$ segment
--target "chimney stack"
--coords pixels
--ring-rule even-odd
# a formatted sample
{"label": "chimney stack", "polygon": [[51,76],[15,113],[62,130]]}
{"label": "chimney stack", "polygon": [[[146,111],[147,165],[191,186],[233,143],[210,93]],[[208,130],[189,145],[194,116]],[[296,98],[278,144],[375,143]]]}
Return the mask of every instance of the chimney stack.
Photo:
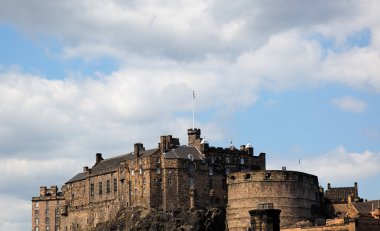
{"label": "chimney stack", "polygon": [[96,153],[96,163],[94,164],[98,164],[102,159],[103,161],[102,154],[103,153]]}
{"label": "chimney stack", "polygon": [[41,186],[40,189],[40,196],[46,196],[47,192],[47,187],[45,186]]}

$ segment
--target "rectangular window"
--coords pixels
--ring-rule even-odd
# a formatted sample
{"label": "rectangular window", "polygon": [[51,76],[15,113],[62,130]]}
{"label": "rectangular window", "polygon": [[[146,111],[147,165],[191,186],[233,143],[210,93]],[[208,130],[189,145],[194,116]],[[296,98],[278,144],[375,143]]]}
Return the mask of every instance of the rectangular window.
{"label": "rectangular window", "polygon": [[46,217],[46,225],[49,225],[50,219],[49,221],[49,217]]}
{"label": "rectangular window", "polygon": [[39,206],[39,202],[36,202],[35,205],[36,208],[40,207]]}
{"label": "rectangular window", "polygon": [[168,178],[168,186],[172,186],[171,185],[172,181],[171,183],[171,178]]}
{"label": "rectangular window", "polygon": [[244,165],[245,161],[244,158],[241,158],[240,160],[240,164],[243,165]]}
{"label": "rectangular window", "polygon": [[39,216],[39,210],[35,210],[35,216]]}
{"label": "rectangular window", "polygon": [[107,193],[110,193],[110,180],[107,180],[107,186],[106,184],[107,189]]}
{"label": "rectangular window", "polygon": [[99,182],[99,195],[103,194],[102,193],[102,182]]}
{"label": "rectangular window", "polygon": [[156,170],[156,174],[160,174],[161,172],[161,171],[160,167],[157,167]]}
{"label": "rectangular window", "polygon": [[35,218],[35,225],[38,225],[39,223],[39,219],[37,218]]}
{"label": "rectangular window", "polygon": [[113,185],[114,189],[114,192],[118,191],[117,190],[117,179],[114,179]]}
{"label": "rectangular window", "polygon": [[133,177],[134,173],[134,169],[131,170],[131,174]]}
{"label": "rectangular window", "polygon": [[39,227],[35,227],[35,231],[39,231]]}
{"label": "rectangular window", "polygon": [[225,157],[226,163],[230,163],[230,157],[228,156]]}
{"label": "rectangular window", "polygon": [[94,185],[92,182],[90,185],[90,195],[93,196],[94,196]]}
{"label": "rectangular window", "polygon": [[213,188],[213,179],[209,179],[209,188]]}
{"label": "rectangular window", "polygon": [[211,165],[209,168],[209,175],[212,176],[213,174],[213,167]]}
{"label": "rectangular window", "polygon": [[189,185],[190,187],[194,187],[195,186],[195,182],[194,178],[189,178]]}

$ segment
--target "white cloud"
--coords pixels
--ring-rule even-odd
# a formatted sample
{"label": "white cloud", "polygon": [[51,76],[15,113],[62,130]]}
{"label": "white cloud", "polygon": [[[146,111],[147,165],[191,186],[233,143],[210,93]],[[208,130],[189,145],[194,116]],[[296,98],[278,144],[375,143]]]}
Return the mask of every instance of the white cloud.
{"label": "white cloud", "polygon": [[345,97],[335,98],[332,101],[333,104],[342,110],[346,111],[357,112],[362,112],[366,109],[367,105],[365,102],[350,96],[343,96]]}
{"label": "white cloud", "polygon": [[299,160],[283,160],[279,157],[270,163],[268,163],[268,169],[278,169],[282,166],[287,166],[288,171],[289,170],[301,171],[318,176],[320,182],[330,182],[337,186],[343,182],[352,182],[366,179],[380,174],[380,170],[378,167],[378,163],[380,163],[380,152],[375,152],[367,150],[360,153],[356,152],[350,152],[345,149],[344,146],[340,146],[324,154],[305,157],[300,159],[300,166],[298,163]]}
{"label": "white cloud", "polygon": [[29,230],[31,229],[31,204],[30,200],[25,200],[18,198],[14,196],[4,194],[0,194],[0,207],[2,208],[0,211],[0,230],[14,231]]}

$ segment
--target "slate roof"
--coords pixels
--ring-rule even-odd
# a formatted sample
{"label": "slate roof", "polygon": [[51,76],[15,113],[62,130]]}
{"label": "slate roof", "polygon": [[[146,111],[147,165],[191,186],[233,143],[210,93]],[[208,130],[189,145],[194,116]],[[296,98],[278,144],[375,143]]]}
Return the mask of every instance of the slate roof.
{"label": "slate roof", "polygon": [[83,172],[81,173],[76,174],[73,178],[72,178],[68,181],[65,183],[72,183],[77,181],[84,180],[86,177],[84,173]]}
{"label": "slate roof", "polygon": [[[90,174],[89,176],[93,176],[105,174],[117,171],[117,167],[119,166],[120,162],[125,161],[129,159],[131,159],[135,157],[135,153],[128,153],[130,154],[126,154],[106,159],[102,160],[91,169]],[[68,181],[65,183],[73,183],[73,182],[82,180],[86,179],[86,175],[82,172],[77,174],[72,178]],[[143,157],[149,156],[156,152],[159,149],[149,149],[151,150],[140,151],[140,155]]]}
{"label": "slate roof", "polygon": [[353,204],[359,213],[363,215],[367,214],[368,215],[372,210],[372,203],[374,209],[378,208],[379,203],[380,205],[380,200],[375,200],[371,201],[363,202],[359,202],[353,203]]}
{"label": "slate roof", "polygon": [[204,158],[200,151],[195,147],[183,146],[181,146],[174,149],[172,149],[163,156],[167,159],[189,159],[189,154],[191,154],[193,159],[196,160],[200,160],[204,159]]}

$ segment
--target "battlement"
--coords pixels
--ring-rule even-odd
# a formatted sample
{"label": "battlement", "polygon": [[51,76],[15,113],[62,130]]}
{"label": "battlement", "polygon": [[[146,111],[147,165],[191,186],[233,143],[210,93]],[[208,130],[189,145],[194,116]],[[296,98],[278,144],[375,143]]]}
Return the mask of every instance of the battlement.
{"label": "battlement", "polygon": [[355,182],[353,187],[331,187],[331,184],[329,183],[328,182],[327,189],[324,196],[332,203],[346,203],[348,202],[348,198],[349,196],[353,196],[353,200],[356,201],[357,201],[361,200],[358,195],[358,187],[357,182]]}
{"label": "battlement", "polygon": [[227,184],[233,184],[242,183],[250,181],[262,182],[269,181],[284,181],[305,182],[309,182],[318,185],[318,177],[314,175],[296,171],[276,170],[260,170],[262,171],[239,172],[233,173],[228,175]]}

